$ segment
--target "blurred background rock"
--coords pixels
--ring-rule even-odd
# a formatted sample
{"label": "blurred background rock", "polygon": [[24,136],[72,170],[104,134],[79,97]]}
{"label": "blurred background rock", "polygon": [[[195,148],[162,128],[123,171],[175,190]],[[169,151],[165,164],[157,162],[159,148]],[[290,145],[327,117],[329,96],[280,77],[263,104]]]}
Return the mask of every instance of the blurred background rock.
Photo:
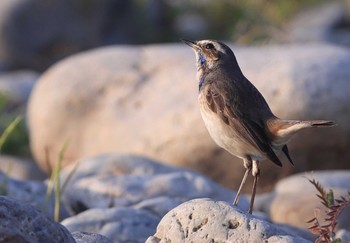
{"label": "blurred background rock", "polygon": [[[98,47],[119,44],[143,44],[173,42],[179,42],[179,38],[184,37],[191,39],[218,39],[237,44],[263,46],[272,44],[293,43],[315,43],[324,42],[345,47],[350,46],[350,1],[343,0],[333,1],[306,0],[300,1],[278,0],[274,1],[262,0],[217,1],[183,0],[176,1],[166,0],[50,0],[0,0],[0,106],[2,110],[0,121],[0,127],[3,131],[9,121],[19,114],[25,115],[28,97],[38,78],[52,65],[68,56]],[[31,159],[26,121],[24,119],[3,148],[3,153]],[[50,123],[40,124],[42,129],[50,127]],[[289,168],[283,176],[290,174],[293,170]],[[324,170],[330,167],[320,165]],[[225,185],[235,186],[226,181]],[[227,160],[232,157],[223,155]],[[222,177],[216,174],[215,179]],[[80,69],[77,73],[85,71]],[[343,144],[348,145],[346,140]]]}
{"label": "blurred background rock", "polygon": [[[212,1],[135,0],[125,1],[119,0],[2,0],[0,4],[0,64],[3,70],[26,68],[42,71],[59,60],[74,53],[100,46],[116,44],[138,44],[168,42],[178,42],[180,37],[185,37],[191,39],[200,39],[208,37],[244,44],[250,44],[278,42],[293,40],[313,40],[317,38],[345,44],[349,44],[349,34],[346,30],[349,24],[347,17],[349,12],[347,7],[348,1],[334,1],[330,4],[324,5],[325,1],[314,0],[292,1],[283,0],[271,1],[266,0]],[[291,28],[285,27],[291,22]]]}

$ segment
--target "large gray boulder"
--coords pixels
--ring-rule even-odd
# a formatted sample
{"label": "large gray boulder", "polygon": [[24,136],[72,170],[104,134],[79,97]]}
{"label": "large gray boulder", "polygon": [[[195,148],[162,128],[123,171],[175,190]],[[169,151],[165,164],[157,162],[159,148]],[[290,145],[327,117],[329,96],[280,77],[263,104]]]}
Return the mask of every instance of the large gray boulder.
{"label": "large gray boulder", "polygon": [[158,226],[155,234],[147,239],[146,243],[175,242],[270,242],[280,243],[282,242],[291,243],[312,242],[299,236],[288,233],[279,226],[260,219],[232,207],[224,202],[214,201],[207,199],[196,199],[182,204],[168,213],[161,221]]}
{"label": "large gray boulder", "polygon": [[0,196],[0,242],[36,243],[45,242],[53,242],[51,241],[66,243],[75,243],[75,241],[67,229],[63,226],[49,218],[30,205],[28,204],[17,201],[9,197]]}
{"label": "large gray boulder", "polygon": [[[64,155],[63,166],[73,163],[79,159],[105,152],[118,152],[142,155],[173,165],[185,166],[202,172],[227,186],[236,188],[241,180],[244,170],[241,160],[232,156],[217,146],[209,136],[199,113],[197,101],[198,84],[195,80],[195,72],[194,55],[188,47],[181,45],[152,45],[150,46],[116,46],[97,49],[74,56],[59,63],[42,75],[34,89],[29,104],[28,119],[32,151],[41,167],[50,171],[63,144],[69,140],[69,146]],[[257,87],[266,98],[275,114],[282,118],[307,119],[333,119],[340,125],[335,128],[302,131],[290,144],[290,152],[298,171],[313,169],[338,168],[348,168],[350,156],[349,146],[350,126],[349,106],[350,102],[349,80],[350,76],[350,50],[343,48],[325,44],[268,46],[256,47],[232,47],[245,74]],[[287,162],[282,170],[269,162],[263,163],[260,188],[265,188],[273,182],[295,170]],[[51,166],[48,166],[45,150],[49,153]]]}

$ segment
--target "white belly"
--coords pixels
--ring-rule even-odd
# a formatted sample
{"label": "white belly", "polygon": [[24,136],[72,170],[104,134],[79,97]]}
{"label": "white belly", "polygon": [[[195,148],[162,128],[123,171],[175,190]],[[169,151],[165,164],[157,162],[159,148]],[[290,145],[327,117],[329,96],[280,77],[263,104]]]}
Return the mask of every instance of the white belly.
{"label": "white belly", "polygon": [[201,102],[206,102],[205,98],[204,98],[199,95],[200,110],[203,120],[208,131],[210,135],[217,144],[232,154],[242,159],[250,156],[252,159],[259,160],[265,159],[265,156],[262,155],[260,151],[240,137],[236,131],[226,124],[223,121],[216,113],[212,112],[206,104],[201,104]]}

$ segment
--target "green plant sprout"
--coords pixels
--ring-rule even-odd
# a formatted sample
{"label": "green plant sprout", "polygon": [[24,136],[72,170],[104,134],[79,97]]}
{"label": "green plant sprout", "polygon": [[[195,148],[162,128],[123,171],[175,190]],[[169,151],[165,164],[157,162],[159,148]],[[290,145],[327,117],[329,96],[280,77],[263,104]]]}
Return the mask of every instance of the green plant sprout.
{"label": "green plant sprout", "polygon": [[[63,145],[60,150],[57,157],[57,161],[52,171],[48,184],[48,186],[46,194],[46,198],[44,206],[45,210],[47,206],[51,197],[53,190],[55,190],[54,214],[54,220],[58,222],[59,222],[60,218],[59,219],[60,211],[60,205],[61,197],[66,187],[76,171],[78,167],[79,163],[76,163],[72,170],[70,171],[61,186],[61,180],[60,182],[62,163],[64,156],[69,144],[69,143],[68,139]],[[48,152],[48,150],[46,150],[47,156],[47,163],[51,166],[49,159]]]}
{"label": "green plant sprout", "polygon": [[[2,150],[3,146],[6,142],[11,133],[15,130],[16,126],[21,122],[22,118],[21,116],[17,116],[6,128],[0,137],[0,153]],[[7,185],[9,177],[8,176],[10,173],[12,169],[12,166],[9,166],[9,167],[4,175],[4,179],[0,182],[0,195],[6,195],[7,193]]]}
{"label": "green plant sprout", "polygon": [[7,188],[8,178],[7,174],[4,174],[4,178],[3,179],[0,183],[0,195],[6,195],[7,193]]}
{"label": "green plant sprout", "polygon": [[47,201],[48,201],[52,194],[53,190],[55,190],[55,194],[54,213],[54,220],[58,222],[59,221],[60,207],[61,190],[60,181],[61,166],[64,156],[65,153],[69,143],[68,139],[63,145],[60,150],[58,154],[56,164],[55,164],[49,180],[46,196]]}
{"label": "green plant sprout", "polygon": [[12,133],[20,122],[21,122],[22,118],[21,116],[17,116],[6,128],[2,134],[0,138],[0,151],[2,151],[3,146],[11,133]]}

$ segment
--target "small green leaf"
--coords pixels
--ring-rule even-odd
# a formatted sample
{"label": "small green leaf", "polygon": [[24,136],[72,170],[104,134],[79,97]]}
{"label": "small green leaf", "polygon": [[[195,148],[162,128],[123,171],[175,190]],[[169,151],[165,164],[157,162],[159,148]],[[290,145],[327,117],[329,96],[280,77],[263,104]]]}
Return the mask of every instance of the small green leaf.
{"label": "small green leaf", "polygon": [[327,202],[328,206],[330,206],[334,205],[334,194],[332,189],[331,188],[327,194]]}

